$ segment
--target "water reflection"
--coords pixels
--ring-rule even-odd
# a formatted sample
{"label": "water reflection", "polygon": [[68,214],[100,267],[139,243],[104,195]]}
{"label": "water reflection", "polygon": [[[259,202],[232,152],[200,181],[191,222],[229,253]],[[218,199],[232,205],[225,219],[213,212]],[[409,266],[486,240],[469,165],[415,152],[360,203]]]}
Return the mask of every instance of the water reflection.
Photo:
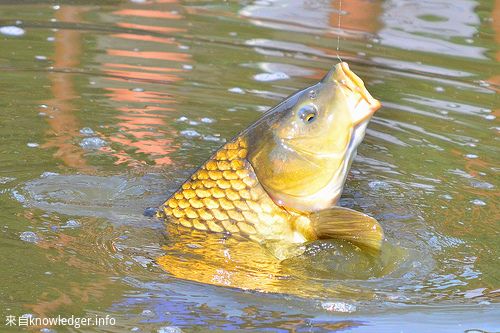
{"label": "water reflection", "polygon": [[[174,109],[175,100],[164,86],[158,91],[158,84],[167,84],[183,80],[179,74],[184,71],[177,67],[168,67],[168,62],[190,63],[190,55],[179,51],[174,52],[156,51],[164,45],[169,45],[177,51],[180,44],[172,38],[122,33],[100,36],[100,43],[111,46],[106,48],[107,56],[99,56],[104,77],[98,77],[91,81],[92,85],[108,91],[108,95],[116,110],[120,111],[124,114],[117,116],[118,134],[108,137],[109,141],[117,143],[119,148],[104,147],[99,150],[114,155],[116,164],[141,164],[148,161],[157,165],[170,164],[172,160],[168,155],[176,149],[171,137],[171,131],[165,131],[169,124],[168,112]],[[55,33],[54,72],[50,73],[54,98],[43,102],[49,106],[47,113],[49,117],[48,122],[52,128],[51,135],[55,136],[44,147],[57,147],[56,158],[60,158],[67,166],[82,170],[92,169],[88,164],[84,156],[84,152],[79,146],[75,145],[74,138],[80,136],[79,132],[82,125],[76,114],[78,110],[73,101],[79,97],[71,74],[60,71],[79,68],[81,64],[80,59],[82,50],[83,32],[72,29],[63,29]],[[159,10],[143,10],[123,9],[112,13],[123,20],[140,18],[159,19],[159,25],[174,19],[181,19],[181,15]],[[91,9],[86,7],[76,6],[64,6],[54,14],[58,21],[68,23],[81,23],[83,15]],[[127,22],[118,22],[117,25],[157,33],[184,32],[183,28],[167,28],[163,26],[129,26]],[[158,66],[145,66],[140,63],[144,61],[159,60]],[[144,45],[144,50],[136,50],[139,39]],[[146,160],[137,156],[146,155]]]}
{"label": "water reflection", "polygon": [[[381,254],[373,256],[347,242],[323,241],[300,246],[269,242],[263,244],[212,234],[172,226],[168,228],[168,240],[162,248],[165,254],[155,260],[164,270],[177,278],[209,284],[268,293],[275,293],[325,299],[334,297],[345,298],[354,298],[358,301],[363,300],[372,300],[381,296],[362,282],[372,280],[391,276],[393,286],[404,282],[406,272],[400,271],[400,266],[408,265],[417,258],[404,249],[385,244]],[[421,265],[422,273],[429,268]],[[276,256],[288,258],[280,261]]]}
{"label": "water reflection", "polygon": [[[104,35],[99,38],[99,43],[106,46],[106,56],[99,56],[101,71],[108,76],[104,79],[96,78],[96,86],[101,87],[106,91],[111,103],[121,114],[116,116],[117,132],[108,138],[117,146],[109,152],[116,158],[115,164],[139,165],[145,162],[157,165],[172,164],[170,154],[177,149],[173,141],[174,131],[169,124],[174,120],[168,114],[175,109],[176,99],[169,91],[169,84],[183,80],[181,65],[191,62],[191,55],[179,49],[181,44],[172,37],[161,37],[157,34],[183,33],[187,30],[182,27],[171,27],[174,21],[182,22],[183,16],[173,9],[174,1],[170,1],[169,6],[156,9],[136,9],[124,8],[113,11],[110,20],[116,21],[118,27],[140,30],[142,34],[122,33]],[[149,24],[140,24],[144,21]]]}
{"label": "water reflection", "polygon": [[[79,120],[75,113],[76,109],[75,100],[79,100],[79,94],[74,82],[75,76],[71,74],[62,72],[69,69],[75,69],[81,67],[82,41],[82,32],[77,30],[68,30],[64,29],[55,32],[54,59],[54,65],[55,71],[49,73],[48,75],[51,82],[51,87],[53,98],[43,102],[49,106],[46,112],[49,117],[47,121],[51,128],[48,141],[43,147],[56,147],[55,157],[60,159],[69,167],[81,170],[86,170],[93,169],[88,164],[84,156],[82,149],[74,144],[73,139],[79,136],[79,132],[81,125]],[[90,10],[90,8],[81,6],[66,6],[55,13],[55,18],[60,21],[71,23],[81,23],[83,15]]]}
{"label": "water reflection", "polygon": [[[346,39],[365,39],[377,32],[380,27],[379,17],[377,14],[381,12],[381,3],[369,1],[349,1],[344,3],[340,12],[339,1],[272,1],[265,5],[257,4],[251,5],[240,10],[240,14],[248,18],[255,25],[278,30],[294,31],[313,35],[317,40],[321,35],[332,39],[323,40],[320,46],[314,46],[310,43],[293,47],[294,51],[325,55],[335,58],[339,55],[346,56],[353,54],[342,48],[342,42]],[[291,43],[275,39],[265,44],[275,47],[282,45],[280,49],[289,50]],[[340,41],[335,40],[336,36],[343,36]],[[339,50],[335,49],[339,41]],[[339,30],[339,19],[341,25]],[[255,45],[255,41],[250,43]],[[262,40],[259,44],[266,41]]]}
{"label": "water reflection", "polygon": [[[417,51],[424,50],[428,52],[445,55],[467,57],[478,59],[485,59],[484,48],[472,45],[463,45],[467,43],[472,44],[472,39],[477,32],[476,27],[479,23],[479,17],[475,12],[476,2],[471,0],[448,1],[420,2],[400,0],[392,0],[384,3],[384,14],[380,17],[385,26],[378,32],[382,44],[400,49]],[[453,39],[459,37],[462,43],[453,42]]]}
{"label": "water reflection", "polygon": [[[382,23],[380,17],[383,12],[382,1],[359,0],[361,1],[343,1],[341,5],[342,12],[341,19],[341,29],[346,29],[356,31],[356,30],[370,33],[374,35],[379,31],[382,26]],[[339,21],[338,13],[332,13],[330,17],[330,26],[334,27],[338,25],[338,19]],[[339,0],[334,0],[330,2],[332,8],[339,8]]]}

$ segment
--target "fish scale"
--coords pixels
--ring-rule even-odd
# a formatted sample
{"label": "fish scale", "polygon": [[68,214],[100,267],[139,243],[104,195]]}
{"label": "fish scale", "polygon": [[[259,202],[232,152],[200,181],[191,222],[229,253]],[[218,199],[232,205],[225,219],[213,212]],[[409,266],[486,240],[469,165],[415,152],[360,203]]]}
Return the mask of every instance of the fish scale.
{"label": "fish scale", "polygon": [[162,205],[159,211],[159,217],[166,218],[173,223],[189,228],[220,233],[237,234],[258,241],[271,236],[275,239],[293,238],[292,221],[296,214],[287,211],[275,204],[259,183],[254,171],[247,159],[247,140],[243,137],[239,137],[222,147],[200,168]]}

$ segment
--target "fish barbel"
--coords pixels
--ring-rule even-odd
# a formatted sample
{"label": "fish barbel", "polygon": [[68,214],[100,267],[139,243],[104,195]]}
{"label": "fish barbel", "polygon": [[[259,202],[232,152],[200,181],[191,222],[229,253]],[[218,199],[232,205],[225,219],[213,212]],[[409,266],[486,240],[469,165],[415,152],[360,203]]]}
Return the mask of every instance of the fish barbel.
{"label": "fish barbel", "polygon": [[259,242],[270,240],[299,243],[325,238],[339,238],[373,249],[379,249],[383,238],[382,228],[375,219],[354,210],[335,206],[340,198],[351,163],[364,136],[366,127],[374,112],[380,108],[380,102],[373,98],[366,89],[362,80],[351,71],[347,63],[343,62],[336,65],[319,83],[295,93],[267,112],[258,120],[211,156],[159,209],[157,216],[180,226],[209,232],[224,233],[241,236]]}

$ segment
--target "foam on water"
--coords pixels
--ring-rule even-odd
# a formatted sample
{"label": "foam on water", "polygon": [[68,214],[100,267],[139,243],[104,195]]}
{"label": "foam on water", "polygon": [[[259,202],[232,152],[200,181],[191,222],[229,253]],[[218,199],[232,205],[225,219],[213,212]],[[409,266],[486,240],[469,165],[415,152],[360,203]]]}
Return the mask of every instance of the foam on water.
{"label": "foam on water", "polygon": [[4,26],[0,27],[0,34],[2,34],[8,36],[12,36],[17,37],[21,36],[25,34],[25,30],[22,28],[15,26]]}
{"label": "foam on water", "polygon": [[261,73],[254,75],[254,79],[257,81],[263,82],[267,82],[279,80],[284,80],[289,79],[289,77],[286,73],[280,72],[276,72],[274,73]]}
{"label": "foam on water", "polygon": [[80,146],[85,149],[89,150],[93,150],[101,148],[107,145],[106,141],[98,137],[88,137],[90,138],[85,138],[80,142]]}

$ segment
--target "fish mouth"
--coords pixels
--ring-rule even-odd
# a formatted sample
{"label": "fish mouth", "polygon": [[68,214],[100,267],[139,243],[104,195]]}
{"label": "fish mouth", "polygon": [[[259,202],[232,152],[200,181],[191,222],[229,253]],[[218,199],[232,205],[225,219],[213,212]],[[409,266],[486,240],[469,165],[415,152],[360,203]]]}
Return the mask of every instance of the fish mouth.
{"label": "fish mouth", "polygon": [[350,69],[346,62],[342,62],[336,66],[338,74],[336,75],[341,86],[346,90],[348,95],[353,95],[358,97],[352,103],[352,113],[354,125],[356,126],[370,119],[373,114],[381,107],[381,103],[377,99],[373,98],[366,88],[363,81],[353,72]]}

